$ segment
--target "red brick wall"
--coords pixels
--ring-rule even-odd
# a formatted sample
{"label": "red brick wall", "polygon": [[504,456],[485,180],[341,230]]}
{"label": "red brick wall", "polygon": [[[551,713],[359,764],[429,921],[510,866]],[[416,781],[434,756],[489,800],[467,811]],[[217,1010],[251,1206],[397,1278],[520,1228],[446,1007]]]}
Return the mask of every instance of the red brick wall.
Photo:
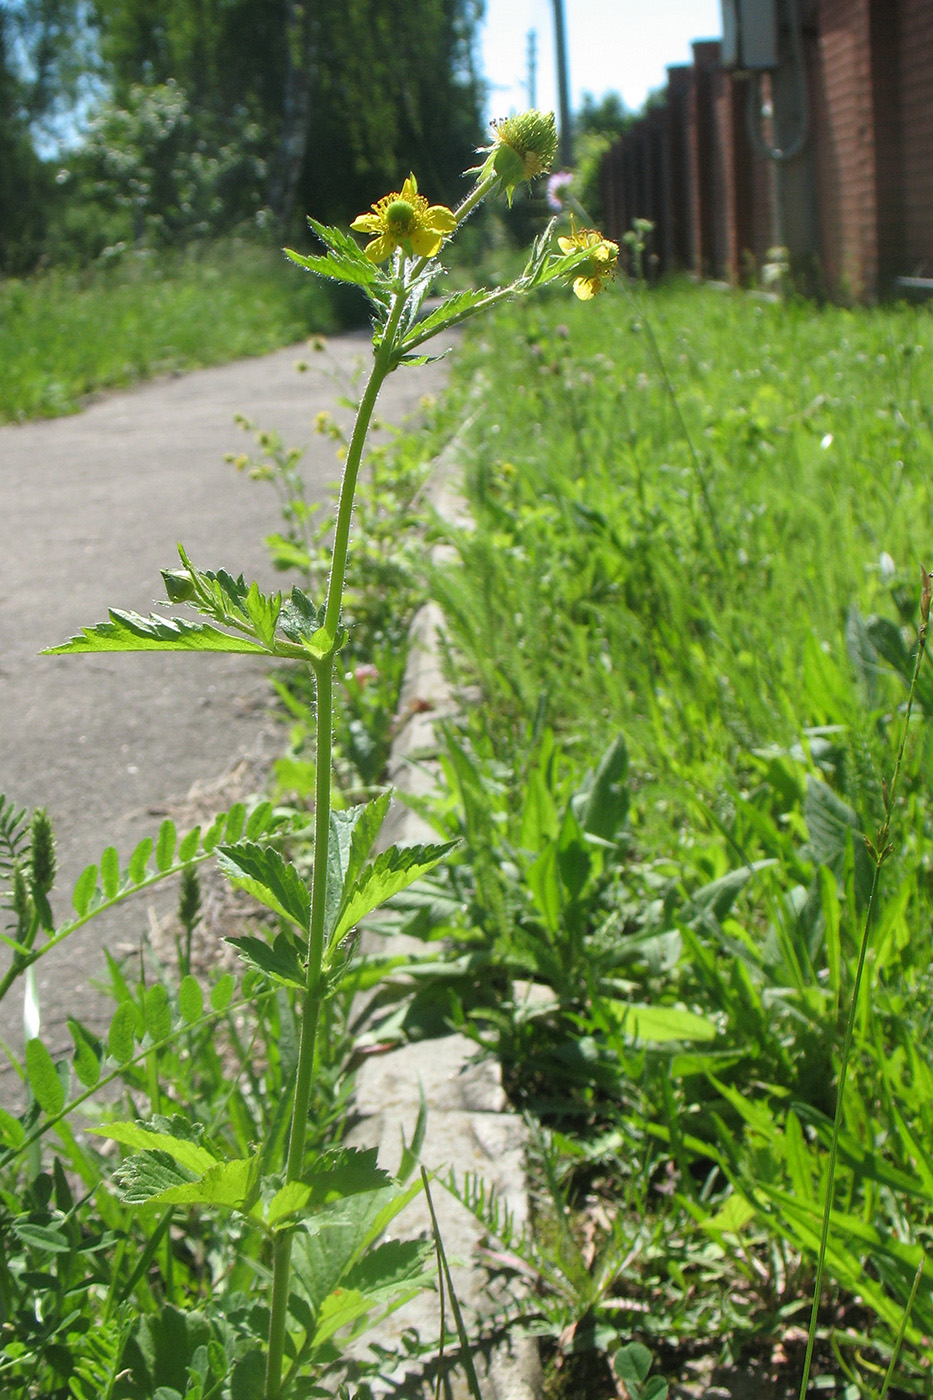
{"label": "red brick wall", "polygon": [[829,286],[844,296],[873,298],[877,293],[878,238],[876,212],[875,153],[869,32],[869,0],[822,0],[819,12],[818,66],[812,116],[816,142],[823,273]]}
{"label": "red brick wall", "polygon": [[[800,209],[809,221],[810,198],[816,201],[820,268],[825,289],[834,297],[871,300],[896,288],[896,278],[905,275],[933,276],[933,0],[798,0],[810,103],[813,192],[803,165],[794,168],[798,186],[784,185],[789,236],[813,247],[812,227],[808,222],[801,236]],[[670,70],[668,108],[643,119],[607,157],[605,171],[612,237],[619,238],[636,215],[658,220],[657,247],[664,267],[689,266],[699,275],[735,278],[743,273],[744,253],[750,250],[759,266],[775,237],[776,166],[750,146],[745,115],[746,81],[720,71],[718,43],[695,42],[692,67]]]}
{"label": "red brick wall", "polygon": [[900,0],[899,9],[900,108],[901,160],[903,175],[903,241],[900,272],[909,275],[933,276],[933,0]]}

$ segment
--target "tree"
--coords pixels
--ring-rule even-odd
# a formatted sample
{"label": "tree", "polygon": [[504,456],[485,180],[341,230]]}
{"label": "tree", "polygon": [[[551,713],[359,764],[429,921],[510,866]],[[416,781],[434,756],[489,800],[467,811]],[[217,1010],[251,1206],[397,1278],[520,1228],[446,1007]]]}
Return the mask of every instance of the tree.
{"label": "tree", "polygon": [[174,82],[185,95],[195,125],[208,141],[246,121],[259,123],[269,163],[265,195],[281,225],[288,226],[296,209],[313,207],[332,219],[357,212],[416,167],[435,198],[450,195],[480,136],[481,87],[473,61],[473,45],[483,0],[414,0],[402,7],[394,0],[94,0],[102,53],[116,100],[124,104],[132,87]]}

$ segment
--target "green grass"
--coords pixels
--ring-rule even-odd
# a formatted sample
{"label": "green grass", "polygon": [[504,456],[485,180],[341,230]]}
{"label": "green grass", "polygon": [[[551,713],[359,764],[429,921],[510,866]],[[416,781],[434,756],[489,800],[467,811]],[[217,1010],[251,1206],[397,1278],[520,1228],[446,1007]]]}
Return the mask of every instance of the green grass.
{"label": "green grass", "polygon": [[112,265],[79,272],[54,269],[28,279],[0,281],[0,422],[56,416],[77,411],[90,395],[155,376],[265,353],[313,333],[337,330],[348,309],[317,282],[299,272],[277,249],[232,242],[185,254],[127,253]]}
{"label": "green grass", "polygon": [[[538,1325],[557,1339],[585,1324],[601,1348],[646,1339],[672,1379],[691,1355],[738,1358],[750,1373],[789,1331],[806,1324],[844,1026],[867,912],[871,867],[864,845],[882,826],[916,643],[922,565],[932,563],[933,321],[924,309],[839,310],[671,285],[633,302],[620,287],[587,307],[563,298],[506,310],[467,340],[450,416],[473,413],[463,441],[473,530],[448,532],[455,558],[430,572],[431,589],[445,611],[458,678],[471,696],[458,729],[446,733],[436,824],[462,843],[450,868],[400,926],[454,944],[448,1015],[503,1059],[512,1096],[541,1123],[539,1231],[525,1258],[540,1279]],[[877,1396],[919,1261],[933,1234],[933,1177],[919,1165],[933,1156],[933,1030],[929,1010],[933,813],[933,680],[925,663],[890,825],[894,849],[879,886],[847,1085],[817,1372],[837,1396]],[[927,1262],[891,1395],[927,1394],[933,1324]],[[437,1015],[440,988],[414,1002],[406,1027],[413,1035]],[[799,1384],[802,1349],[788,1340],[779,1379]],[[567,1222],[576,1219],[593,1261],[575,1248]]]}

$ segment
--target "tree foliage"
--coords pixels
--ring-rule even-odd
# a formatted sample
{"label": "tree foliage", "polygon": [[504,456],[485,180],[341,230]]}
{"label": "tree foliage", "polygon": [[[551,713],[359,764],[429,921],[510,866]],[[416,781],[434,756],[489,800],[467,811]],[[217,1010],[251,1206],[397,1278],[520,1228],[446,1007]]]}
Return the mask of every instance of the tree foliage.
{"label": "tree foliage", "polygon": [[283,224],[313,205],[335,219],[351,216],[416,167],[435,198],[450,198],[478,140],[481,88],[473,63],[473,42],[482,0],[416,0],[403,8],[392,0],[320,0],[312,5],[293,0],[95,0],[102,52],[116,103],[125,108],[140,89],[172,83],[183,96],[199,138],[209,143],[258,125],[268,161],[261,194]]}
{"label": "tree foliage", "polygon": [[316,0],[10,0],[0,8],[0,274],[27,271],[41,257],[84,261],[123,243],[176,244],[237,229],[276,226],[277,236],[294,235],[311,207],[335,222],[346,222],[416,170],[433,200],[452,203],[461,195],[460,178],[481,138],[482,85],[474,65],[474,40],[483,0]]}

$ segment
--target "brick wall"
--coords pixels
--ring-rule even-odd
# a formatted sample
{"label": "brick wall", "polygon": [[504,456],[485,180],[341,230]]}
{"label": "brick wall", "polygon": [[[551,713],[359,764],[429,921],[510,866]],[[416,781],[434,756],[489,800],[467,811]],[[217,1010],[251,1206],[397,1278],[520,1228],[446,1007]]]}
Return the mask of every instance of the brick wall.
{"label": "brick wall", "polygon": [[[656,244],[663,270],[684,266],[703,276],[741,278],[750,259],[759,266],[776,239],[778,203],[783,213],[781,228],[793,251],[815,256],[822,286],[837,298],[870,300],[898,289],[899,276],[933,277],[933,0],[796,0],[810,112],[810,139],[802,156],[780,167],[759,152],[750,140],[746,112],[748,79],[720,70],[718,42],[695,42],[691,67],[670,68],[667,106],[646,116],[606,158],[607,234],[618,240],[637,216],[657,222]],[[779,75],[785,92],[795,80],[790,66]],[[769,123],[755,113],[766,142]],[[762,98],[768,98],[768,76],[761,81]]]}
{"label": "brick wall", "polygon": [[907,275],[933,276],[933,0],[901,0],[898,29],[901,151],[903,202],[903,246],[900,250],[902,265],[898,270]]}

